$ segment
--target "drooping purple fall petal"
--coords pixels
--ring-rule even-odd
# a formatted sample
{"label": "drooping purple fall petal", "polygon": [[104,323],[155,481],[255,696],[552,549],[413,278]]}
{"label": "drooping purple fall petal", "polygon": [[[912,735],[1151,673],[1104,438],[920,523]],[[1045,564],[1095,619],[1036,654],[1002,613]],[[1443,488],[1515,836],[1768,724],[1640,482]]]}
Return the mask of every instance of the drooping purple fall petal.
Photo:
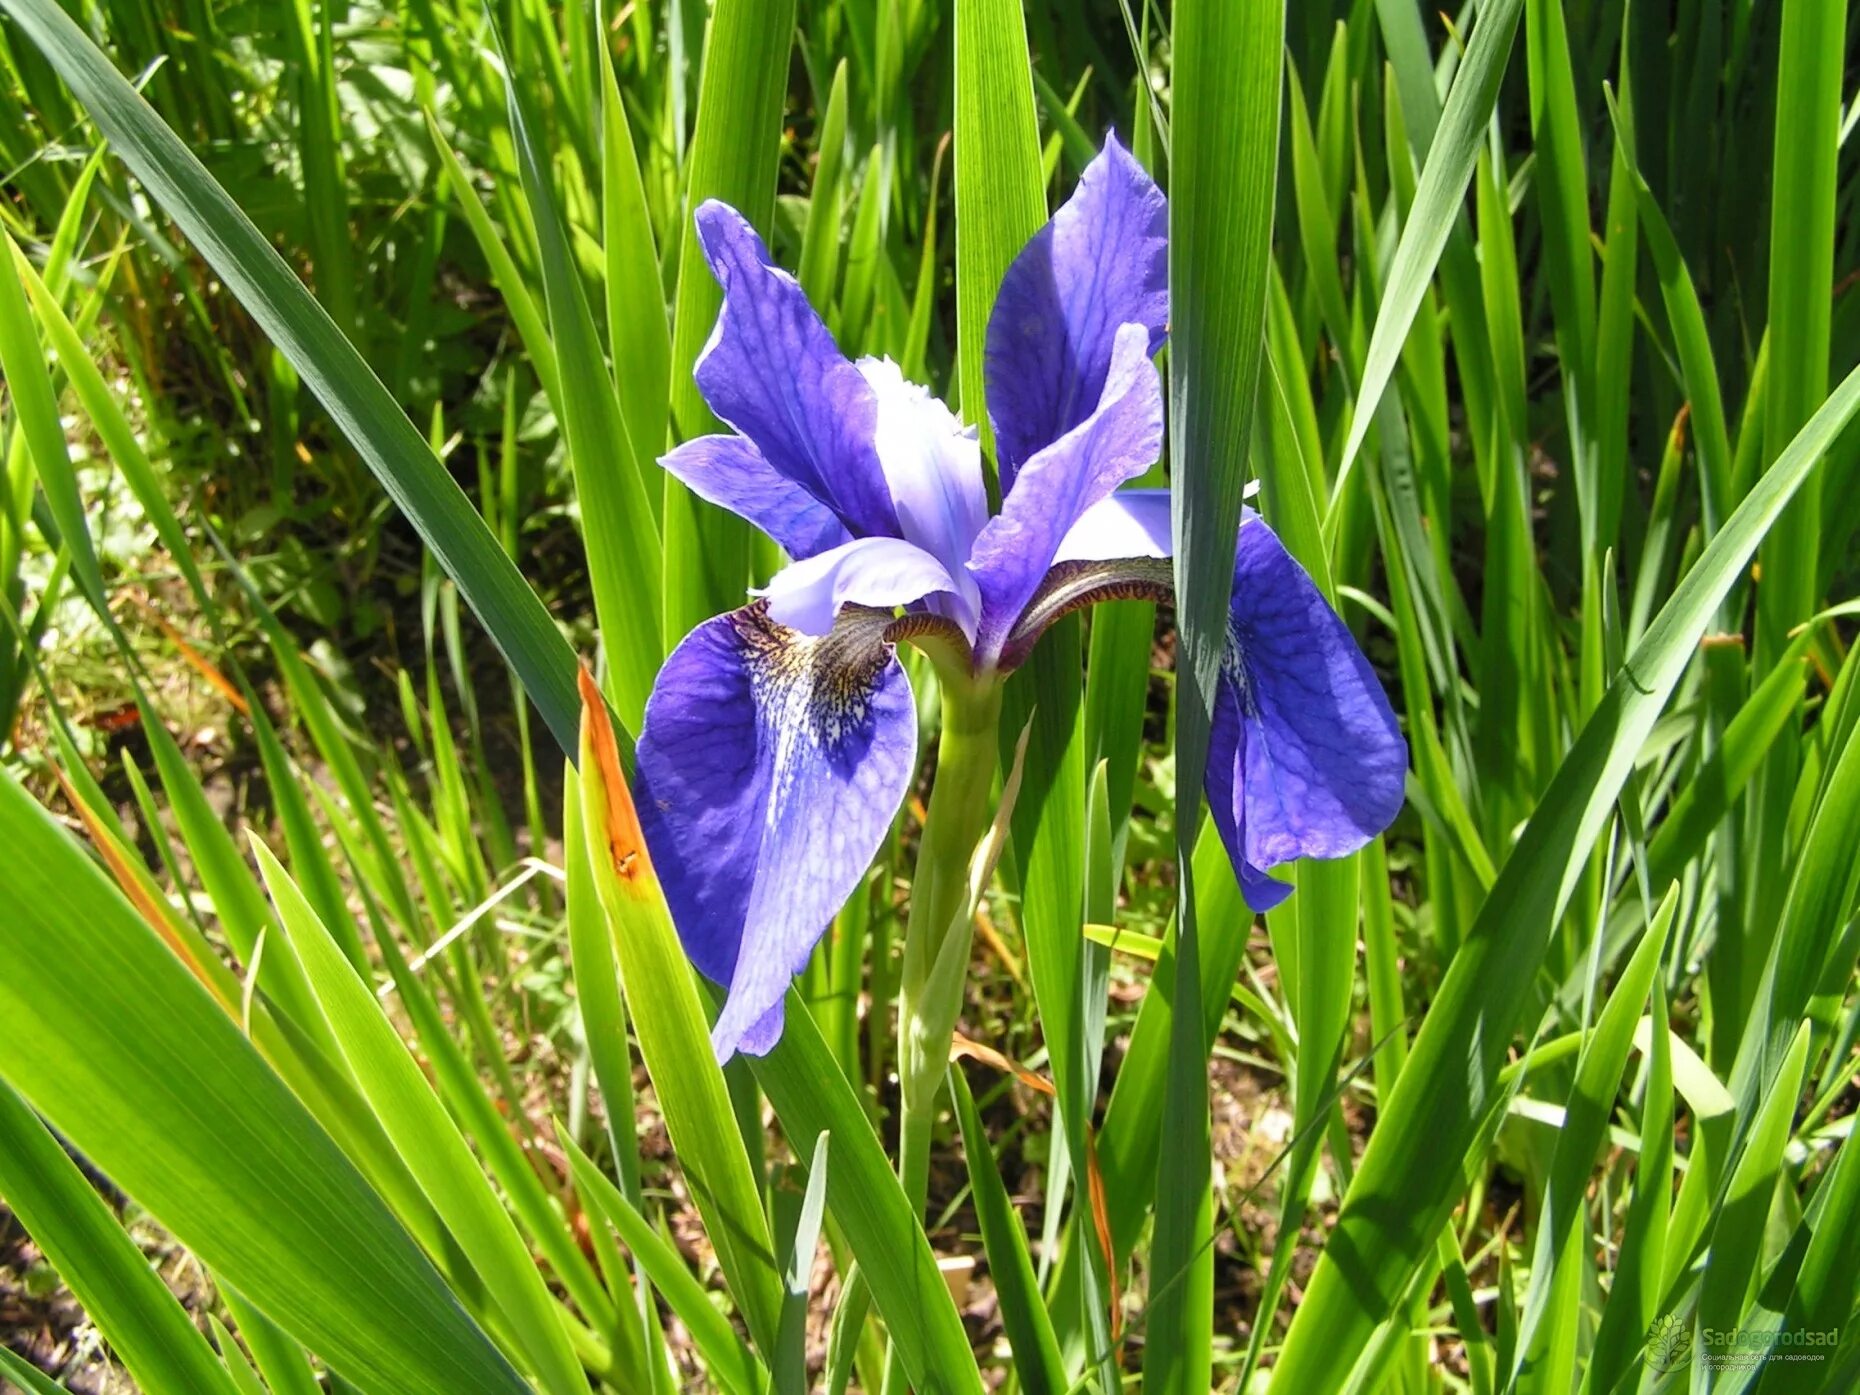
{"label": "drooping purple fall petal", "polygon": [[987,326],[985,353],[987,404],[995,434],[1001,484],[1005,493],[1030,458],[1084,420],[1099,404],[1120,326],[1137,322],[1148,331],[1146,357],[1161,347],[1167,320],[1167,200],[1135,159],[1109,134],[1102,151],[1088,165],[1071,197],[1023,249],[1006,273]]}
{"label": "drooping purple fall petal", "polygon": [[775,469],[745,436],[705,435],[683,443],[661,458],[660,464],[700,497],[729,510],[767,534],[795,559],[805,559],[849,540],[848,532],[836,513],[803,487]]}
{"label": "drooping purple fall petal", "polygon": [[[850,604],[888,608],[939,593],[955,600],[961,584],[936,557],[914,544],[895,538],[857,538],[779,571],[761,593],[766,597],[771,620],[814,637],[828,634],[841,607]],[[973,632],[973,611],[965,605],[968,632]]]}
{"label": "drooping purple fall petal", "polygon": [[773,265],[759,235],[732,207],[712,199],[695,213],[699,243],[725,294],[716,325],[693,373],[713,413],[752,441],[770,466],[836,512],[851,535],[897,535],[897,518],[874,445],[877,401],[863,374],[841,352],[793,276]]}
{"label": "drooping purple fall petal", "polygon": [[781,1035],[783,994],[878,850],[908,787],[916,757],[916,721],[910,686],[883,635],[887,616],[850,611],[829,636],[807,637],[772,622],[760,603],[707,621],[689,635],[666,661],[648,704],[636,752],[636,790],[640,821],[684,947],[700,971],[729,990],[711,1039],[718,1058],[767,1052]]}
{"label": "drooping purple fall petal", "polygon": [[1266,869],[1301,857],[1336,858],[1354,852],[1390,825],[1402,806],[1408,751],[1380,684],[1347,627],[1267,525],[1248,508],[1240,529],[1230,601],[1228,640],[1215,700],[1207,782],[1212,813],[1236,867],[1249,905],[1262,910],[1282,899],[1287,889],[1262,875]]}
{"label": "drooping purple fall petal", "polygon": [[1164,411],[1158,372],[1149,358],[1148,332],[1134,322],[1118,331],[1113,361],[1095,412],[1026,461],[1003,502],[1001,511],[984,526],[973,551],[969,568],[981,590],[984,611],[976,651],[981,662],[991,662],[1017,617],[1046,574],[1064,537],[1087,511],[1155,461],[1162,447]]}
{"label": "drooping purple fall petal", "polygon": [[[1391,823],[1402,805],[1408,751],[1382,689],[1348,629],[1256,511],[1246,507],[1238,535],[1223,666],[1214,704],[1206,785],[1212,817],[1233,862],[1248,906],[1269,911],[1293,889],[1265,875],[1265,869],[1302,857],[1335,858],[1357,850]],[[1171,555],[1167,490],[1130,490],[1110,496],[1078,521],[1059,550],[1074,591],[1109,590],[1126,577],[1132,585],[1154,585],[1154,559]]]}

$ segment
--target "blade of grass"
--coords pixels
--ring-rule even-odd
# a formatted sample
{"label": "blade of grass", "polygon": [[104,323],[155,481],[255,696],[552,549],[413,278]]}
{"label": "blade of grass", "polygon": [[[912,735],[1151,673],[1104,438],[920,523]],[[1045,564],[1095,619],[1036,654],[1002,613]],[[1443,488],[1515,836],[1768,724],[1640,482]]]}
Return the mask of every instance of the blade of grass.
{"label": "blade of grass", "polygon": [[656,458],[666,445],[669,416],[670,331],[655,237],[639,162],[607,42],[598,42],[602,130],[602,231],[609,347],[620,405],[642,480],[656,502]]}
{"label": "blade of grass", "polygon": [[[1189,1005],[1202,1000],[1200,936],[1192,870],[1213,701],[1227,630],[1226,610],[1262,357],[1277,160],[1285,6],[1275,4],[1235,7],[1213,0],[1185,0],[1175,10],[1170,209],[1171,364],[1170,407],[1175,587],[1179,638],[1176,726],[1178,914],[1172,1002]],[[1212,1178],[1205,1022],[1195,1011],[1172,1013],[1160,1132],[1171,1143],[1161,1156],[1155,1183],[1156,1216],[1144,1366],[1146,1389],[1199,1394],[1210,1386],[1212,1351]]]}
{"label": "blade of grass", "polygon": [[[711,331],[722,300],[720,291],[698,247],[693,213],[702,202],[715,197],[732,205],[764,233],[770,232],[781,138],[781,112],[795,25],[795,0],[718,0],[712,11],[704,44],[696,121],[678,237],[680,245],[671,352],[671,409],[674,428],[682,440],[718,428],[691,376],[694,364]],[[741,604],[750,573],[750,528],[741,519],[700,500],[669,474],[663,482],[664,572],[662,634],[673,645],[702,620]]]}
{"label": "blade of grass", "polygon": [[266,1384],[274,1395],[320,1395],[320,1387],[306,1355],[300,1346],[229,1286],[221,1284],[218,1291]]}
{"label": "blade of grass", "polygon": [[836,1063],[798,992],[789,992],[785,1005],[786,1023],[780,1043],[765,1057],[749,1059],[757,1082],[770,1101],[788,1137],[832,1136],[833,1164],[826,1182],[829,1214],[852,1249],[908,1378],[916,1389],[945,1391],[952,1395],[979,1395],[983,1385],[962,1322],[923,1230],[887,1158],[864,1107]]}
{"label": "blade of grass", "polygon": [[711,1378],[732,1395],[752,1395],[766,1387],[767,1373],[692,1273],[682,1254],[658,1233],[632,1203],[599,1170],[558,1124],[558,1138],[566,1153],[578,1193],[611,1225],[689,1332]]}
{"label": "blade of grass", "polygon": [[[637,449],[602,354],[593,318],[551,185],[550,164],[538,144],[520,85],[513,79],[506,82],[508,117],[517,149],[522,185],[537,236],[544,289],[563,392],[559,405],[582,520],[582,533],[606,665],[607,687],[623,726],[636,733],[663,653],[659,628],[660,544],[645,472],[657,446]],[[634,311],[649,316],[657,300],[649,300]]]}
{"label": "blade of grass", "polygon": [[774,1361],[774,1384],[777,1391],[805,1395],[809,1388],[807,1373],[807,1319],[814,1261],[819,1243],[829,1163],[830,1134],[822,1133],[816,1139],[807,1169],[806,1189],[797,1216],[784,1274],[780,1343]]}
{"label": "blade of grass", "polygon": [[984,343],[989,314],[1006,269],[1047,218],[1038,130],[1025,28],[1020,6],[1000,0],[957,0],[954,9],[955,108],[953,150],[956,221],[955,254],[957,303],[958,411],[979,432],[987,455],[992,458],[992,431],[985,405]]}
{"label": "blade of grass", "polygon": [[1001,1308],[1002,1324],[1014,1356],[1014,1369],[1019,1385],[1033,1395],[1061,1395],[1069,1386],[1046,1305],[1037,1283],[1024,1227],[1005,1185],[979,1113],[960,1066],[951,1065],[950,1081],[990,1273]]}
{"label": "blade of grass", "polygon": [[232,1393],[225,1371],[183,1308],[115,1218],[100,1195],[53,1136],[13,1090],[0,1083],[0,1194],[110,1343],[112,1349],[144,1389]]}
{"label": "blade of grass", "polygon": [[1576,1329],[1583,1271],[1580,1249],[1588,1240],[1587,1204],[1590,1175],[1602,1145],[1641,1010],[1661,961],[1679,901],[1676,883],[1667,890],[1654,919],[1615,986],[1584,1045],[1552,1158],[1519,1327],[1512,1381],[1518,1390],[1567,1391],[1576,1373]]}
{"label": "blade of grass", "polygon": [[1390,270],[1370,340],[1348,437],[1332,485],[1332,502],[1339,498],[1401,352],[1416,311],[1457,220],[1507,64],[1519,17],[1521,0],[1492,0],[1480,8],[1473,34],[1429,146],[1415,198]]}

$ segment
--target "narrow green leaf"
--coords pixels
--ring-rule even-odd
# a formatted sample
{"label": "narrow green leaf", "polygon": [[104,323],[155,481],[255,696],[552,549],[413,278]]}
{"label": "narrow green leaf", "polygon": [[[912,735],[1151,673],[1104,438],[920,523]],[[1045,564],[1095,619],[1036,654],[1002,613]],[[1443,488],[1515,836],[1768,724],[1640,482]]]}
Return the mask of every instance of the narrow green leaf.
{"label": "narrow green leaf", "polygon": [[229,1286],[220,1285],[220,1294],[272,1395],[322,1395],[309,1361],[302,1348]]}
{"label": "narrow green leaf", "polygon": [[98,558],[59,414],[50,372],[42,352],[15,262],[19,254],[9,235],[1,233],[7,266],[0,268],[0,370],[8,384],[12,408],[61,542],[70,552],[72,568],[81,590],[107,628],[115,627]]}
{"label": "narrow green leaf", "polygon": [[642,175],[607,42],[596,43],[601,78],[602,230],[609,346],[620,407],[645,489],[655,503],[659,500],[656,457],[665,448],[669,419],[670,331],[657,248]]}
{"label": "narrow green leaf", "polygon": [[912,1385],[919,1390],[938,1390],[953,1395],[979,1395],[983,1385],[962,1322],[920,1223],[887,1160],[863,1105],[840,1070],[798,992],[789,992],[785,1004],[785,1025],[781,1041],[767,1056],[749,1059],[757,1082],[771,1102],[788,1138],[832,1136],[833,1162],[826,1182],[829,1214],[851,1248]]}
{"label": "narrow green leaf", "polygon": [[423,112],[433,145],[457,204],[484,257],[546,396],[560,410],[562,392],[554,345],[545,322],[520,271],[479,198],[470,176],[443,134],[432,111]]}
{"label": "narrow green leaf", "polygon": [[997,291],[1009,265],[1047,218],[1027,42],[1021,6],[1008,0],[954,0],[955,107],[953,141],[956,230],[957,337],[959,412],[980,431],[985,450],[992,457],[992,432],[985,407],[984,354],[986,328]]}
{"label": "narrow green leaf", "polygon": [[1540,1216],[1511,1379],[1524,1389],[1567,1392],[1575,1377],[1576,1323],[1581,1292],[1582,1247],[1588,1240],[1588,1186],[1595,1159],[1605,1141],[1607,1128],[1642,1008],[1660,964],[1678,904],[1678,885],[1669,887],[1652,922],[1616,984],[1583,1047],[1552,1158]]}
{"label": "narrow green leaf", "polygon": [[1398,360],[1416,312],[1458,217],[1507,64],[1522,0],[1491,0],[1480,7],[1473,32],[1427,153],[1416,195],[1390,270],[1368,348],[1349,433],[1333,484],[1332,501],[1338,499]]}
{"label": "narrow green leaf", "polygon": [[0,1083],[0,1194],[110,1343],[133,1377],[146,1389],[232,1393],[227,1374],[197,1328],[71,1157],[12,1089]]}
{"label": "narrow green leaf", "polygon": [[[1175,10],[1170,211],[1171,362],[1170,439],[1178,634],[1176,733],[1178,909],[1172,1002],[1193,1004],[1202,1000],[1200,932],[1192,869],[1213,702],[1228,627],[1226,612],[1262,359],[1277,162],[1285,6],[1276,4],[1237,7],[1214,0],[1185,0]],[[1145,1360],[1146,1389],[1199,1394],[1210,1387],[1212,1351],[1212,1167],[1206,1063],[1210,1040],[1200,1014],[1182,1010],[1172,1015],[1161,1131],[1171,1144],[1160,1157]]]}
{"label": "narrow green leaf", "polygon": [[[601,350],[593,318],[550,182],[550,164],[538,144],[518,82],[506,81],[508,111],[524,190],[538,242],[543,281],[563,394],[559,404],[581,518],[583,540],[607,669],[607,686],[621,721],[628,731],[638,732],[646,700],[664,652],[658,627],[659,537],[644,470],[651,469],[656,446],[643,453],[635,447]],[[650,300],[635,313],[652,313]]]}
{"label": "narrow green leaf", "polygon": [[568,1158],[577,1191],[611,1225],[690,1334],[711,1378],[732,1395],[755,1395],[766,1386],[767,1373],[710,1298],[678,1250],[665,1240],[558,1125],[558,1137]]}
{"label": "narrow green leaf", "polygon": [[1720,1205],[1708,1239],[1710,1262],[1705,1265],[1698,1302],[1697,1328],[1725,1331],[1738,1327],[1747,1299],[1760,1279],[1763,1231],[1771,1209],[1777,1174],[1791,1133],[1809,1051],[1811,1025],[1805,1021],[1798,1025],[1784,1054],[1772,1089],[1764,1096],[1750,1126],[1745,1144]]}
{"label": "narrow green leaf", "polygon": [[1032,1395],[1060,1395],[1069,1388],[1055,1335],[1030,1257],[1024,1226],[1004,1183],[982,1121],[960,1066],[951,1066],[950,1082],[990,1274],[1001,1309],[1002,1324],[1014,1356],[1014,1369],[1019,1385]]}
{"label": "narrow green leaf", "polygon": [[1658,1310],[1667,1224],[1671,1210],[1674,1149],[1673,1049],[1664,986],[1655,983],[1646,1039],[1636,1030],[1635,1041],[1650,1062],[1640,1128],[1641,1145],[1609,1295],[1584,1374],[1583,1395],[1612,1391],[1632,1368]]}
{"label": "narrow green leaf", "polygon": [[[695,131],[688,167],[688,184],[676,235],[681,239],[671,349],[671,411],[675,431],[682,439],[718,429],[692,378],[693,365],[712,330],[722,295],[698,247],[693,214],[702,201],[716,197],[732,205],[766,235],[770,230],[781,137],[781,114],[795,24],[795,0],[716,0],[705,36]],[[750,528],[741,519],[699,499],[669,474],[663,482],[664,576],[662,634],[670,647],[706,618],[741,605],[750,573]]]}
{"label": "narrow green leaf", "polygon": [[842,174],[846,136],[848,79],[846,60],[842,59],[835,70],[817,141],[817,159],[804,229],[797,278],[816,310],[825,318],[830,308],[840,245],[842,201]]}
{"label": "narrow green leaf", "polygon": [[807,1373],[807,1320],[813,1268],[824,1210],[829,1158],[830,1135],[823,1133],[817,1137],[807,1169],[807,1183],[784,1270],[780,1342],[774,1363],[774,1380],[777,1391],[805,1395],[809,1388]]}

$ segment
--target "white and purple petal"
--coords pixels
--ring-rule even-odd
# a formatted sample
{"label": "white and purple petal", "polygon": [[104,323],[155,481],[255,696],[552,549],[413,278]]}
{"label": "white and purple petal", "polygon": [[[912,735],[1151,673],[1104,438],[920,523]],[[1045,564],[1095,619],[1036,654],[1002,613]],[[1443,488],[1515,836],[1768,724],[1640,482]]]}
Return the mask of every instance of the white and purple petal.
{"label": "white and purple petal", "polygon": [[975,584],[966,577],[954,578],[939,559],[915,544],[894,538],[857,538],[781,570],[759,594],[766,598],[770,618],[784,626],[815,637],[829,633],[843,605],[888,608],[936,596],[955,612],[949,616],[974,635],[974,611],[964,592]]}
{"label": "white and purple petal", "polygon": [[982,621],[977,643],[978,662],[992,663],[1023,609],[1045,577],[1064,539],[1091,508],[1112,494],[1117,486],[1143,473],[1157,458],[1162,446],[1164,411],[1159,375],[1149,357],[1148,334],[1142,325],[1130,322],[1119,330],[1112,362],[1094,412],[1025,462],[999,512],[982,530],[968,563],[982,596]]}
{"label": "white and purple petal", "polygon": [[780,1036],[784,992],[876,854],[909,786],[916,760],[916,720],[910,687],[884,635],[887,616],[850,612],[829,636],[809,637],[777,625],[759,603],[708,621],[689,634],[665,663],[649,700],[636,752],[636,788],[641,823],[684,947],[699,971],[729,990],[711,1038],[717,1057],[766,1053]]}
{"label": "white and purple petal", "polygon": [[1167,201],[1148,175],[1112,134],[1086,169],[1074,193],[1009,266],[991,314],[985,343],[985,382],[1004,492],[1028,460],[1086,418],[1100,401],[1120,326],[1136,322],[1146,329],[1148,355],[1163,343],[1167,317]]}
{"label": "white and purple petal", "polygon": [[1133,558],[1166,558],[1172,556],[1171,499],[1168,489],[1125,489],[1103,499],[1086,510],[1061,540],[1054,562],[1097,561]]}
{"label": "white and purple petal", "polygon": [[708,435],[686,441],[661,458],[660,465],[703,499],[727,509],[762,530],[796,560],[808,558],[849,540],[849,534],[837,514],[802,486],[776,470],[746,436]]}
{"label": "white and purple petal", "polygon": [[874,445],[877,401],[862,372],[843,355],[794,277],[773,265],[762,239],[742,216],[727,205],[711,199],[695,213],[700,246],[725,295],[716,324],[693,373],[711,411],[754,443],[768,465],[834,511],[852,535],[897,535],[897,518]]}
{"label": "white and purple petal", "polygon": [[[866,358],[857,365],[877,397],[875,446],[893,501],[902,537],[934,555],[954,575],[961,576],[976,538],[990,516],[976,431],[965,427],[949,409],[924,388],[905,379],[897,365],[888,359]],[[964,596],[972,612],[976,600],[971,583]]]}

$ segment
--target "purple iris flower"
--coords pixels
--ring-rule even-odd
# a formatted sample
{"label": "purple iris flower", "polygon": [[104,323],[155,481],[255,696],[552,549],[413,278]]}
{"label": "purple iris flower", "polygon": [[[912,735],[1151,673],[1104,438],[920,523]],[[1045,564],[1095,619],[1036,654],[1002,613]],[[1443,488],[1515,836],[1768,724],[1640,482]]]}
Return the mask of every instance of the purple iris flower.
{"label": "purple iris flower", "polygon": [[[1012,263],[989,320],[984,364],[1003,504],[991,514],[976,433],[886,359],[847,360],[793,277],[773,265],[763,242],[736,210],[713,200],[695,213],[700,245],[725,294],[717,323],[694,371],[707,403],[734,432],[689,440],[661,460],[691,490],[755,523],[794,559],[750,605],[700,624],[667,659],[648,703],[636,755],[641,821],[682,939],[698,970],[729,990],[712,1038],[718,1056],[767,1053],[781,1035],[783,993],[877,853],[913,779],[917,753],[915,708],[895,642],[934,631],[983,684],[1016,666],[1055,617],[1106,597],[1171,596],[1169,495],[1163,490],[1116,491],[1160,458],[1165,404],[1155,363],[1168,318],[1165,196],[1112,136],[1063,207]],[[1401,806],[1407,751],[1380,685],[1347,629],[1265,523],[1247,509],[1238,533],[1225,663],[1214,712],[1206,791],[1250,908],[1269,909],[1291,892],[1265,870],[1300,857],[1340,857],[1362,846],[1390,823]]]}

